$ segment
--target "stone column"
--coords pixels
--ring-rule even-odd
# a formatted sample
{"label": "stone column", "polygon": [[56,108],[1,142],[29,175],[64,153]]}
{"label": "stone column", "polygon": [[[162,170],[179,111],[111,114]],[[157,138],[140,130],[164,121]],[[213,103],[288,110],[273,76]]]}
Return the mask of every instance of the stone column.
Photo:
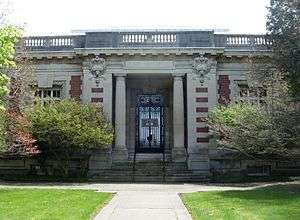
{"label": "stone column", "polygon": [[182,162],[186,161],[186,152],[184,140],[184,100],[183,81],[182,76],[178,75],[175,75],[173,79],[173,140],[174,140],[172,152],[172,157],[173,161],[178,162]]}
{"label": "stone column", "polygon": [[115,104],[115,147],[113,155],[113,160],[116,161],[126,161],[128,158],[128,154],[126,146],[126,80],[125,75],[120,75],[116,76],[116,83]]}

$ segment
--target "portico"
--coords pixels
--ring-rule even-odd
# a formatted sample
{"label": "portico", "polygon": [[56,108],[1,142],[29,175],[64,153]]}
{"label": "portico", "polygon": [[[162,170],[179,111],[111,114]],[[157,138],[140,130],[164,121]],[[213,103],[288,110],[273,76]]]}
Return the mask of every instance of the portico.
{"label": "portico", "polygon": [[169,160],[181,162],[185,162],[187,158],[186,156],[185,123],[185,97],[186,92],[184,85],[186,78],[184,73],[181,74],[175,73],[173,61],[155,61],[146,59],[141,61],[130,61],[126,63],[125,74],[121,76],[115,75],[115,119],[116,142],[113,152],[119,156],[122,151],[123,160],[129,160],[133,159],[134,155],[139,153],[158,154],[165,154]]}

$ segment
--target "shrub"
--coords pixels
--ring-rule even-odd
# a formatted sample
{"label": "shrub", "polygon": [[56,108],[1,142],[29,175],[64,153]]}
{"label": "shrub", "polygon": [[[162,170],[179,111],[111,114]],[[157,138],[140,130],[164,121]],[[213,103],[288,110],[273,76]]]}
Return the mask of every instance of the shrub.
{"label": "shrub", "polygon": [[[283,156],[288,154],[291,147],[299,146],[299,139],[296,134],[299,132],[299,126],[296,124],[299,123],[299,114],[284,112],[270,113],[263,108],[249,104],[233,104],[228,106],[223,106],[217,107],[211,111],[208,118],[208,122],[213,131],[218,135],[219,139],[218,144],[223,147],[232,148],[249,155],[268,156],[270,159],[270,156]],[[284,121],[291,121],[288,125]]]}
{"label": "shrub", "polygon": [[111,144],[113,140],[113,130],[111,126],[107,121],[103,112],[102,108],[96,106],[91,104],[80,104],[79,102],[72,100],[65,100],[60,102],[54,102],[43,106],[39,103],[29,110],[27,114],[31,121],[31,131],[34,137],[36,138],[42,154],[47,157],[51,157],[55,159],[62,170],[64,175],[68,175],[70,156],[75,152],[79,152],[86,155],[90,149],[97,148],[105,148]]}

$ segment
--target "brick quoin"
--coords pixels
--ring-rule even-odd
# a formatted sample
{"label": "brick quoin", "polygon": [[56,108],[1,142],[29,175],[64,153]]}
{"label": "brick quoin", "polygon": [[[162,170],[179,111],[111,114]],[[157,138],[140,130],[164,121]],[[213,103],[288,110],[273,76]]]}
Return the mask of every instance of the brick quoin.
{"label": "brick quoin", "polygon": [[219,75],[218,83],[219,85],[219,91],[218,89],[219,97],[218,102],[223,105],[225,105],[229,103],[230,101],[230,92],[231,94],[230,87],[230,83],[229,76],[227,75]]}
{"label": "brick quoin", "polygon": [[197,139],[197,143],[209,143],[209,138],[202,138],[198,137]]}
{"label": "brick quoin", "polygon": [[103,98],[91,98],[91,102],[94,103],[96,103],[103,102]]}
{"label": "brick quoin", "polygon": [[197,97],[196,100],[196,102],[208,102],[208,97]]}
{"label": "brick quoin", "polygon": [[196,93],[207,93],[208,92],[208,88],[204,87],[199,87],[197,88],[196,89]]}
{"label": "brick quoin", "polygon": [[197,123],[206,122],[207,118],[205,117],[196,117],[196,121]]}
{"label": "brick quoin", "polygon": [[206,107],[197,107],[196,110],[196,112],[208,112],[208,108]]}
{"label": "brick quoin", "polygon": [[82,89],[81,87],[82,83],[81,76],[71,76],[71,80],[70,83],[71,87],[69,93],[70,93],[70,97],[76,99],[76,100],[80,100],[80,97],[82,93]]}
{"label": "brick quoin", "polygon": [[196,130],[197,133],[208,133],[209,131],[209,127],[197,127]]}
{"label": "brick quoin", "polygon": [[91,91],[93,93],[103,93],[103,88],[92,88]]}

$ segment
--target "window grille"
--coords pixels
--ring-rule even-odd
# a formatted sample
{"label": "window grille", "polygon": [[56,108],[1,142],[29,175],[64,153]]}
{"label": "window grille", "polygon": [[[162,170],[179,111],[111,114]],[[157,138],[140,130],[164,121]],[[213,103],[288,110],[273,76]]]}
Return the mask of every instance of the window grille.
{"label": "window grille", "polygon": [[267,93],[266,89],[265,89],[261,87],[251,87],[245,82],[237,82],[236,102],[245,103],[255,104],[261,106],[261,105],[265,105],[265,100]]}
{"label": "window grille", "polygon": [[60,85],[53,85],[53,87],[51,88],[37,88],[35,95],[40,100],[42,104],[44,104],[55,101],[60,101],[62,98],[62,86]]}

